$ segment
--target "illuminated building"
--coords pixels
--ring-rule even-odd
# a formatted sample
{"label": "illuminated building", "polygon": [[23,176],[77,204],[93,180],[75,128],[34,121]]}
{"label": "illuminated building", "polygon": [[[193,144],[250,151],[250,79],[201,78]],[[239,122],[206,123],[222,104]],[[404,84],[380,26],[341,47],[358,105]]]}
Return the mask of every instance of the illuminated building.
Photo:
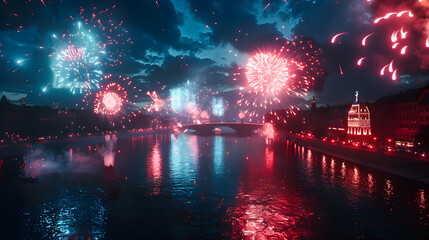
{"label": "illuminated building", "polygon": [[351,107],[348,113],[348,120],[347,133],[348,135],[365,136],[370,136],[371,134],[370,115],[369,108],[360,104],[358,98],[358,92],[357,90],[355,97],[356,95],[356,100]]}

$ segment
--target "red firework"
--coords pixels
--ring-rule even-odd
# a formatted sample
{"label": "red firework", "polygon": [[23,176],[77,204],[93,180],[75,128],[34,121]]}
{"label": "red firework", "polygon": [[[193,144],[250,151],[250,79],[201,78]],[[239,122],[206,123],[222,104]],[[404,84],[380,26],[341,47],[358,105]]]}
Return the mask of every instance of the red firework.
{"label": "red firework", "polygon": [[127,102],[127,93],[123,87],[116,83],[111,83],[102,90],[96,94],[94,109],[95,114],[114,115],[121,111],[123,103]]}
{"label": "red firework", "polygon": [[[280,47],[273,47],[269,50],[265,50],[259,51],[250,57],[246,65],[244,74],[246,82],[240,89],[240,94],[241,98],[236,104],[247,107],[246,113],[250,116],[259,116],[255,108],[267,109],[271,109],[276,105],[285,102],[285,97],[289,96],[302,97],[306,96],[309,90],[313,90],[318,88],[326,77],[326,73],[321,63],[320,57],[322,50],[314,46],[311,40],[298,39],[296,36],[294,41],[287,41]],[[233,75],[236,76],[241,74],[239,72]]]}
{"label": "red firework", "polygon": [[288,84],[292,82],[297,76],[297,71],[304,69],[298,63],[292,60],[289,60],[277,54],[268,52],[261,52],[250,57],[246,66],[246,71],[245,73],[248,84],[252,91],[259,95],[266,96],[270,96],[276,98],[283,91],[288,89]]}

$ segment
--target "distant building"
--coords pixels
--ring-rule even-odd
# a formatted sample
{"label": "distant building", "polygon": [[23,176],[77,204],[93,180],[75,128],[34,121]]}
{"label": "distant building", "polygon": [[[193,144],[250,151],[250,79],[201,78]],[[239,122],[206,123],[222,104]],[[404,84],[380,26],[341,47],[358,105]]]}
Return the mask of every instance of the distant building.
{"label": "distant building", "polygon": [[351,136],[369,136],[371,135],[370,112],[368,107],[361,104],[359,102],[358,96],[358,92],[356,92],[356,100],[352,105],[348,113],[348,117],[347,134]]}
{"label": "distant building", "polygon": [[385,96],[378,99],[372,104],[370,105],[371,117],[371,122],[372,132],[375,137],[379,140],[383,142],[391,142],[395,139],[396,123],[396,109],[397,95],[392,95],[388,96]]}
{"label": "distant building", "polygon": [[429,125],[429,84],[424,87],[416,89],[411,89],[400,94],[381,97],[375,103],[371,105],[371,110],[373,118],[372,122],[374,129],[374,135],[382,139],[394,142],[396,148],[407,148],[414,147],[416,143],[416,137],[422,128]]}
{"label": "distant building", "polygon": [[397,100],[396,107],[396,137],[395,142],[397,147],[413,147],[415,143],[415,138],[419,131],[422,126],[429,124],[428,118],[428,111],[429,85],[425,86],[427,87],[416,89],[412,89],[405,92],[399,95]]}

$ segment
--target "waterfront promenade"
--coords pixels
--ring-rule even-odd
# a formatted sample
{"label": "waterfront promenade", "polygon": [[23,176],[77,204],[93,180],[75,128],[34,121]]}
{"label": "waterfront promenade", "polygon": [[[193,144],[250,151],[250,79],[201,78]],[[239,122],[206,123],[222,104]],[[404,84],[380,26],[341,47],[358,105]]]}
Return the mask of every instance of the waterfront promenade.
{"label": "waterfront promenade", "polygon": [[325,142],[311,138],[302,137],[286,133],[280,134],[287,139],[309,147],[309,148],[326,154],[331,156],[360,164],[374,169],[382,171],[429,184],[429,162],[422,159],[403,157],[395,154],[389,155],[385,153],[361,149]]}

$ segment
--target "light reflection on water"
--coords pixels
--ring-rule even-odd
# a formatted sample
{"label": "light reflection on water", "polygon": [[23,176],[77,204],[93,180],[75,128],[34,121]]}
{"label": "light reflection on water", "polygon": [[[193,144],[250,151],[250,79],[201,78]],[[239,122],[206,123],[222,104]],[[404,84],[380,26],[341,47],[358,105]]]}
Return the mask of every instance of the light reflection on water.
{"label": "light reflection on water", "polygon": [[155,183],[153,189],[152,194],[155,195],[159,195],[160,193],[162,181],[162,157],[160,147],[160,142],[157,140],[152,148],[151,152],[147,159],[148,163],[147,172],[148,177],[148,181]]}
{"label": "light reflection on water", "polygon": [[[1,225],[0,230],[14,229],[16,234],[2,235],[0,231],[0,238],[5,239],[17,236],[22,239],[49,238],[59,239],[76,237],[96,239],[111,238],[135,239],[144,236],[150,239],[327,239],[383,238],[390,239],[419,238],[428,234],[429,212],[427,196],[428,186],[370,169],[326,155],[291,142],[280,140],[266,146],[264,139],[259,137],[240,138],[231,136],[200,137],[195,135],[171,135],[167,134],[135,137],[128,139],[118,139],[114,169],[105,169],[101,163],[92,167],[99,170],[84,173],[54,174],[42,177],[42,183],[11,182],[7,179],[0,183],[0,194],[10,196],[10,200],[3,197],[0,211],[9,219],[16,219]],[[80,148],[65,148],[64,152],[86,154],[97,162],[100,145],[85,145]],[[16,210],[6,210],[12,205]]]}
{"label": "light reflection on water", "polygon": [[224,166],[225,158],[224,159],[225,154],[226,154],[224,149],[225,149],[224,137],[220,136],[215,136],[213,142],[213,158],[215,173],[217,175],[222,175],[224,170]]}
{"label": "light reflection on water", "polygon": [[199,150],[198,139],[196,135],[180,135],[171,141],[170,162],[170,174],[172,185],[171,190],[174,195],[177,195],[181,198],[190,196],[195,189],[193,185],[195,184],[198,165]]}
{"label": "light reflection on water", "polygon": [[102,192],[94,192],[94,190],[84,189],[61,189],[58,194],[48,196],[41,205],[32,210],[25,208],[17,214],[23,223],[19,234],[20,238],[47,239],[62,239],[74,237],[79,238],[86,238],[103,239],[105,235],[104,227],[107,219],[106,212],[102,198]]}

